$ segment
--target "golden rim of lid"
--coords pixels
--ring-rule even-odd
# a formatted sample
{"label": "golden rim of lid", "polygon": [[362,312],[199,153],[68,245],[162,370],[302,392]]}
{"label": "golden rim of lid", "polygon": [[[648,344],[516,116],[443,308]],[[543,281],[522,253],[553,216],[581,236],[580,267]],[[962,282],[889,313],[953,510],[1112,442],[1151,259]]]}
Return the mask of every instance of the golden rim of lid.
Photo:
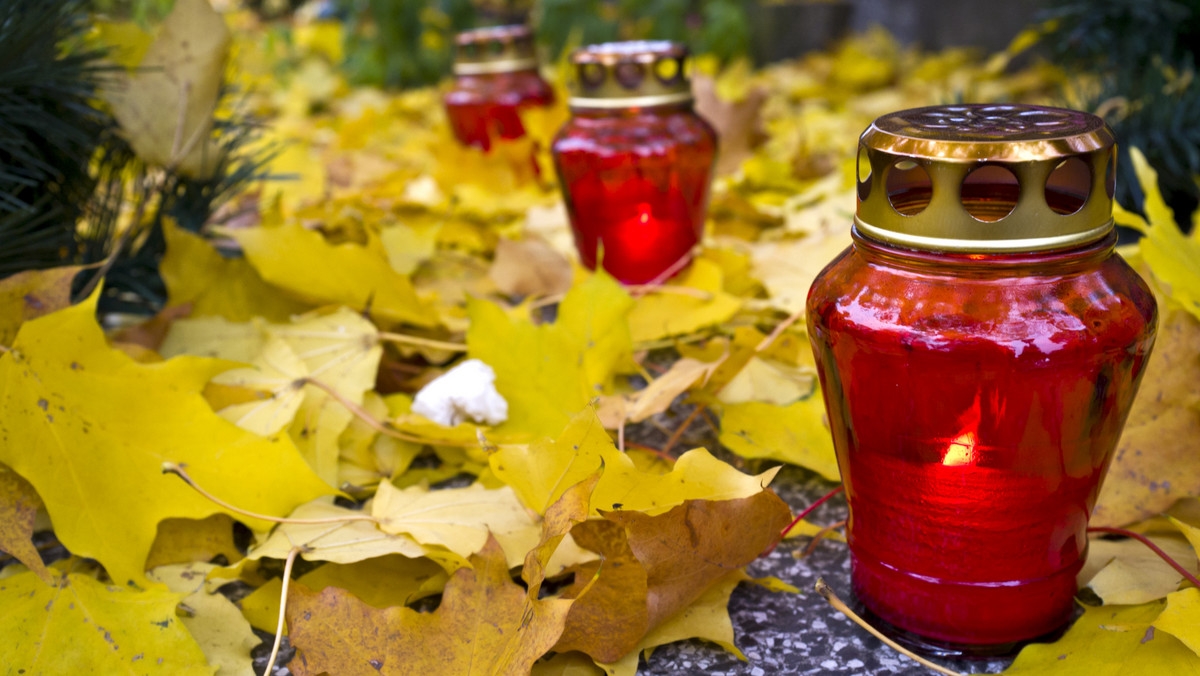
{"label": "golden rim of lid", "polygon": [[574,109],[609,109],[651,107],[693,102],[689,73],[690,53],[684,44],[667,41],[629,41],[597,44],[577,49],[571,54],[572,76],[569,82],[570,94],[568,105]]}
{"label": "golden rim of lid", "polygon": [[530,28],[524,25],[511,25],[475,29],[462,32],[457,35],[453,72],[457,75],[473,75],[503,73],[534,69],[538,66],[533,34]]}
{"label": "golden rim of lid", "polygon": [[903,247],[925,250],[967,252],[1022,252],[1068,248],[1097,240],[1111,231],[1115,172],[1115,139],[1109,127],[1097,116],[1073,110],[1018,104],[960,104],[899,111],[878,118],[860,137],[858,161],[858,201],[855,222],[860,234]]}

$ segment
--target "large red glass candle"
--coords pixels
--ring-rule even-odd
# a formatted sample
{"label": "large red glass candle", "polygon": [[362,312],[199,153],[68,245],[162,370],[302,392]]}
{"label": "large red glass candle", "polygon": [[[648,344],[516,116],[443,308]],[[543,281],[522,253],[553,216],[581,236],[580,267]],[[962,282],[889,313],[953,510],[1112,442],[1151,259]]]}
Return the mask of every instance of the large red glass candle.
{"label": "large red glass candle", "polygon": [[464,31],[457,36],[454,69],[455,78],[452,87],[444,96],[444,104],[451,127],[457,139],[464,144],[489,150],[495,139],[516,139],[526,134],[519,113],[523,108],[550,105],[554,99],[553,89],[540,77],[532,33],[527,26],[514,25]]}
{"label": "large red glass candle", "polygon": [[1040,636],[1061,628],[1071,617],[1076,576],[1087,552],[1086,525],[1154,341],[1156,302],[1139,276],[1114,252],[1112,209],[1114,146],[1111,131],[1098,117],[1067,110],[1011,105],[962,105],[897,112],[878,119],[860,138],[858,204],[851,246],[819,274],[808,295],[807,320],[850,511],[848,527],[853,587],[861,603],[897,629],[976,652]]}
{"label": "large red glass candle", "polygon": [[629,42],[595,45],[576,51],[571,58],[576,74],[569,104],[573,115],[558,134],[552,149],[578,250],[583,263],[594,270],[599,258],[604,268],[623,283],[632,284],[660,281],[683,267],[702,234],[717,137],[712,128],[694,112],[690,81],[686,76],[687,52],[683,46],[667,42]]}

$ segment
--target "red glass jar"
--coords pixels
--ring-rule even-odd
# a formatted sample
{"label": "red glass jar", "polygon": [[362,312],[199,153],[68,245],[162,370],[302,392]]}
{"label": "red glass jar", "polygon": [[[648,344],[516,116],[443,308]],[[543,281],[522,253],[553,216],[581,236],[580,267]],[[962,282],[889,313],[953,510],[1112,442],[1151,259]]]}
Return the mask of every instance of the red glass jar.
{"label": "red glass jar", "polygon": [[552,150],[576,242],[583,264],[594,270],[598,259],[609,273],[627,285],[661,281],[684,268],[702,235],[717,139],[714,129],[694,112],[690,81],[686,74],[689,53],[682,45],[666,42],[628,42],[596,45],[578,50],[570,57],[576,73],[569,102],[572,116],[556,136]]}
{"label": "red glass jar", "polygon": [[967,652],[997,652],[1061,628],[1071,617],[1076,576],[1087,552],[1086,526],[1153,343],[1157,318],[1154,297],[1140,278],[1116,253],[1111,215],[1115,153],[1111,131],[1095,116],[1067,110],[1014,105],[962,105],[897,112],[878,119],[860,138],[859,195],[852,245],[817,277],[809,292],[806,316],[850,512],[848,528],[854,590],[861,604],[895,629]]}
{"label": "red glass jar", "polygon": [[523,137],[525,132],[519,113],[523,108],[552,105],[554,98],[553,88],[538,74],[538,64],[532,33],[527,26],[515,25],[478,29],[464,32],[457,35],[454,67],[455,81],[443,99],[450,125],[457,139],[463,144],[489,150],[495,139],[515,139]]}

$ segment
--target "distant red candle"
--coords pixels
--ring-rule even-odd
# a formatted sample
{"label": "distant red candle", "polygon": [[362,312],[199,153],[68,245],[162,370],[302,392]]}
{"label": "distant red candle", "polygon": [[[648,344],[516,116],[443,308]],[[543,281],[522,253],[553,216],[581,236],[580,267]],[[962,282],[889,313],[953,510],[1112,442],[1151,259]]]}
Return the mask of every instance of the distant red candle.
{"label": "distant red candle", "polygon": [[807,309],[809,330],[849,505],[853,587],[862,604],[896,628],[974,653],[1040,636],[1062,627],[1071,617],[1076,575],[1085,560],[1087,523],[1152,346],[1156,323],[1156,304],[1145,284],[1115,252],[1111,218],[1114,151],[1112,132],[1097,117],[1072,111],[1024,106],[965,105],[904,111],[879,118],[862,136],[859,159],[860,183],[853,245],[820,274],[810,290]]}
{"label": "distant red candle", "polygon": [[717,138],[713,129],[693,111],[690,82],[684,74],[688,51],[680,45],[663,41],[599,44],[576,51],[571,58],[577,73],[569,103],[573,115],[557,136],[552,149],[578,249],[583,263],[594,270],[598,260],[608,272],[627,285],[658,281],[683,267],[702,234]]}
{"label": "distant red candle", "polygon": [[532,33],[528,27],[519,25],[477,29],[461,33],[456,37],[455,81],[443,99],[450,125],[457,139],[463,144],[489,150],[496,139],[518,139],[526,134],[519,113],[524,108],[551,105],[554,100],[553,90],[539,74]]}

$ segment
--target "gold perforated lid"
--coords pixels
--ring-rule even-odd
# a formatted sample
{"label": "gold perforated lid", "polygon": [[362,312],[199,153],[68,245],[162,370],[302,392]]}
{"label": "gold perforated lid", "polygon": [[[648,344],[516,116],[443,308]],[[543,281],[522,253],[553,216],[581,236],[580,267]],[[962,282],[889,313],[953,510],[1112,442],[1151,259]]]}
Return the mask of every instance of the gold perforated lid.
{"label": "gold perforated lid", "polygon": [[1103,238],[1113,227],[1112,206],[1115,172],[1115,140],[1104,120],[1090,114],[1066,109],[1012,104],[964,104],[903,110],[880,117],[860,136],[856,228],[865,236],[904,247],[933,251],[986,252],[1040,251],[1075,246]]}
{"label": "gold perforated lid", "polygon": [[474,29],[457,34],[453,72],[457,75],[475,75],[511,72],[536,68],[538,64],[532,30],[523,24]]}
{"label": "gold perforated lid", "polygon": [[571,56],[573,71],[569,84],[571,94],[568,101],[569,107],[577,109],[603,109],[649,107],[692,102],[693,98],[689,76],[690,56],[687,48],[679,43],[664,41],[630,41],[597,44],[584,47],[573,52]]}

